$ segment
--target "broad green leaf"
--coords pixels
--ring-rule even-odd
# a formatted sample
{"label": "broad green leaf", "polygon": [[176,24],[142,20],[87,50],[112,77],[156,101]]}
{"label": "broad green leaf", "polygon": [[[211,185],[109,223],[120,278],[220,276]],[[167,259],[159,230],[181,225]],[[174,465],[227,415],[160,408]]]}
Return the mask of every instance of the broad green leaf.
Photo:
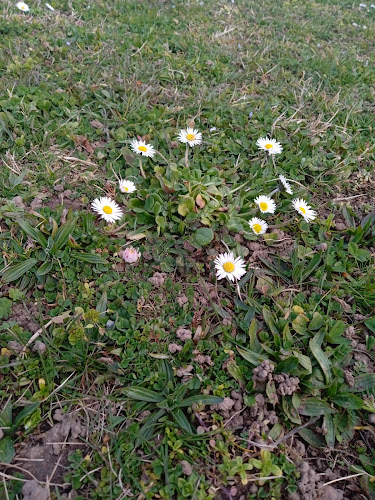
{"label": "broad green leaf", "polygon": [[324,322],[323,316],[318,312],[314,312],[313,316],[309,324],[309,330],[317,330],[321,328]]}
{"label": "broad green leaf", "polygon": [[352,388],[350,389],[354,392],[366,392],[372,390],[375,386],[375,373],[368,373],[366,374],[360,375],[354,378],[354,384]]}
{"label": "broad green leaf", "polygon": [[152,402],[157,403],[162,401],[166,398],[164,396],[157,393],[156,392],[142,387],[132,386],[124,389],[124,393],[130,398],[140,401]]}
{"label": "broad green leaf", "polygon": [[311,397],[306,399],[302,401],[300,406],[298,410],[300,414],[308,416],[318,416],[323,415],[329,413],[335,413],[335,411],[328,403],[316,398]]}
{"label": "broad green leaf", "polygon": [[136,445],[137,446],[144,442],[148,442],[153,435],[155,429],[155,425],[156,425],[160,418],[164,416],[166,412],[164,409],[161,409],[155,412],[150,415],[143,421],[143,425],[140,429],[137,434]]}
{"label": "broad green leaf", "polygon": [[228,362],[227,366],[227,370],[233,378],[242,384],[245,384],[246,382],[244,378],[240,368],[234,360]]}
{"label": "broad green leaf", "polygon": [[297,367],[299,362],[298,358],[296,356],[292,356],[288,358],[281,361],[276,367],[275,372],[278,373],[290,373],[294,371]]}
{"label": "broad green leaf", "polygon": [[[250,348],[252,351],[259,352],[263,349],[262,348],[258,340],[257,333],[257,322],[255,318],[254,318],[251,323],[249,329],[250,344]],[[254,311],[255,313],[255,308]]]}
{"label": "broad green leaf", "polygon": [[191,197],[187,196],[187,197],[182,198],[182,200],[178,206],[178,213],[182,216],[184,217],[189,214],[189,213],[194,211],[195,204],[195,200]]}
{"label": "broad green leaf", "polygon": [[42,248],[46,248],[47,244],[47,240],[43,234],[39,229],[32,227],[29,223],[22,219],[17,219],[17,222],[23,231],[34,240],[39,243],[42,247]]}
{"label": "broad green leaf", "polygon": [[334,325],[327,335],[327,340],[332,343],[340,343],[339,340],[347,327],[347,326],[343,321],[339,320],[340,321],[336,321]]}
{"label": "broad green leaf", "polygon": [[322,334],[317,333],[314,338],[310,339],[309,344],[311,351],[313,355],[318,362],[324,374],[327,383],[330,383],[331,379],[331,366],[329,361],[327,357],[323,351],[320,346],[323,338]]}
{"label": "broad green leaf", "polygon": [[352,409],[354,410],[362,408],[364,404],[364,402],[361,398],[351,393],[347,392],[345,393],[341,393],[337,394],[334,398],[331,399],[332,402],[338,406],[348,409]]}
{"label": "broad green leaf", "polygon": [[262,314],[265,321],[268,327],[274,336],[279,334],[279,332],[275,322],[274,317],[268,306],[264,306],[262,310]]}
{"label": "broad green leaf", "polygon": [[296,424],[301,424],[302,422],[300,416],[298,412],[293,406],[290,401],[290,399],[292,398],[283,396],[282,399],[282,407],[284,412],[290,421]]}
{"label": "broad green leaf", "polygon": [[319,252],[314,255],[309,263],[302,273],[302,282],[304,282],[312,273],[319,265],[322,259],[322,252]]}
{"label": "broad green leaf", "polygon": [[69,235],[72,235],[76,225],[76,219],[71,219],[66,222],[58,229],[54,238],[54,243],[51,249],[51,254],[54,255],[55,253],[66,245],[69,239]]}
{"label": "broad green leaf", "polygon": [[316,447],[323,448],[327,445],[326,444],[322,437],[308,428],[304,428],[299,431],[298,432],[299,435],[309,444]]}
{"label": "broad green leaf", "polygon": [[312,366],[310,358],[308,356],[304,355],[297,351],[293,351],[294,356],[297,357],[299,362],[308,372],[310,375],[312,372]]}
{"label": "broad green leaf", "polygon": [[104,259],[104,258],[97,254],[90,253],[86,253],[72,252],[71,256],[78,260],[88,263],[97,264],[108,264],[108,261]]}
{"label": "broad green leaf", "polygon": [[375,333],[375,317],[373,318],[371,318],[365,321],[364,322],[364,323],[367,327],[373,333]]}
{"label": "broad green leaf", "polygon": [[263,360],[268,359],[268,358],[260,354],[250,350],[246,349],[242,349],[238,347],[237,346],[237,350],[240,355],[246,360],[250,363],[256,366],[258,366]]}
{"label": "broad green leaf", "polygon": [[213,231],[209,228],[202,227],[202,228],[197,229],[192,235],[191,240],[193,245],[200,247],[204,246],[208,244],[213,240],[214,236],[214,235]]}
{"label": "broad green leaf", "polygon": [[335,444],[335,429],[332,414],[327,413],[324,417],[324,426],[326,430],[325,439],[328,446],[332,448]]}
{"label": "broad green leaf", "polygon": [[51,270],[53,266],[53,261],[51,260],[47,260],[36,270],[36,274],[40,276],[42,276],[48,274]]}
{"label": "broad green leaf", "polygon": [[176,405],[178,408],[191,406],[194,404],[198,404],[200,403],[205,405],[209,405],[220,404],[223,400],[223,398],[221,397],[206,395],[195,395],[197,396],[192,396],[185,399]]}
{"label": "broad green leaf", "polygon": [[192,432],[192,428],[190,424],[182,410],[178,408],[177,408],[172,411],[173,420],[174,419],[178,426],[179,427],[190,435]]}
{"label": "broad green leaf", "polygon": [[12,461],[15,455],[15,451],[12,439],[8,436],[6,436],[0,440],[0,462],[6,464],[10,464]]}
{"label": "broad green leaf", "polygon": [[0,273],[3,281],[7,283],[17,280],[19,278],[24,274],[30,270],[39,262],[38,259],[31,258],[24,261],[14,265],[2,270]]}
{"label": "broad green leaf", "polygon": [[27,406],[19,413],[18,414],[14,421],[12,426],[12,430],[16,430],[18,426],[22,425],[27,418],[28,417],[33,414],[35,410],[39,407],[40,402],[36,402]]}
{"label": "broad green leaf", "polygon": [[107,310],[107,292],[108,291],[104,290],[97,304],[96,309],[97,312],[101,313],[100,316],[103,316],[104,314]]}

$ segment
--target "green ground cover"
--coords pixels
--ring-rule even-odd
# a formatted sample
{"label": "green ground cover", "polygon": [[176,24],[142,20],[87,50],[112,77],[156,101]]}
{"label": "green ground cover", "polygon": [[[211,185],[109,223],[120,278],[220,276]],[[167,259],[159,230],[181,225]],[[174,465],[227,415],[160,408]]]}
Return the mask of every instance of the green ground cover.
{"label": "green ground cover", "polygon": [[[323,498],[323,491],[332,498],[374,498],[375,290],[374,62],[375,6],[343,1],[179,1],[70,1],[52,2],[53,12],[42,2],[32,2],[26,14],[7,1],[0,5],[0,351],[0,464],[0,498],[18,499],[25,481],[35,478],[56,498],[107,499],[172,499]],[[270,227],[265,235],[256,236],[249,227],[249,218],[260,215],[253,199],[276,190],[280,173],[292,181],[293,196],[279,190],[273,197],[277,204],[276,214],[264,216]],[[245,260],[247,272],[237,285],[215,277],[214,258],[228,249]],[[108,225],[91,210],[91,201],[104,195],[115,199],[125,213],[119,222]],[[186,151],[176,134],[191,125],[203,134],[203,144]],[[284,146],[282,154],[269,158],[255,146],[258,137],[273,136]],[[319,214],[309,225],[291,206],[291,199],[302,196]],[[141,160],[131,151],[130,142],[139,136],[155,147],[159,154]],[[143,255],[135,264],[124,263],[121,252],[131,244]],[[120,193],[116,179],[131,179],[138,189],[132,194]]]}

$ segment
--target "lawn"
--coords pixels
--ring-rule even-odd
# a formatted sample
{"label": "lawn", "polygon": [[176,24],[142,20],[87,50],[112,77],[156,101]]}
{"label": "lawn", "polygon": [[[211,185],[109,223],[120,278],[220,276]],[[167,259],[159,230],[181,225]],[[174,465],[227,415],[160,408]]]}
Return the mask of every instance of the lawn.
{"label": "lawn", "polygon": [[[50,1],[30,0],[28,12],[5,0],[0,10],[0,499],[148,500],[153,499],[226,500],[269,499],[310,500],[375,499],[375,232],[374,115],[375,85],[375,5],[338,0],[305,1],[143,0]],[[214,259],[227,252],[240,259],[238,279],[219,279]],[[275,138],[283,148],[278,155],[257,148],[258,138]],[[203,136],[194,147],[179,141],[179,132],[189,127]],[[270,195],[277,206],[264,214],[254,199]],[[256,216],[269,225],[265,234],[257,234],[248,223]],[[92,208],[93,201],[105,197],[111,200],[101,204],[106,220]],[[296,200],[316,212],[308,223]],[[135,151],[134,140],[143,141],[151,156]],[[287,192],[278,176],[287,178],[293,193]],[[121,210],[112,222],[108,210]]]}

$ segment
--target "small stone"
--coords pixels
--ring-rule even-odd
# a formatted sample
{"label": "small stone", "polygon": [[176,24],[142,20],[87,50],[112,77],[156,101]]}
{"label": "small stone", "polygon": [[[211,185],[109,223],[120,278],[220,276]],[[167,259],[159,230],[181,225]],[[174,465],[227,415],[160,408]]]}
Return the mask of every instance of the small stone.
{"label": "small stone", "polygon": [[373,413],[374,414],[370,414],[368,421],[369,419],[369,423],[374,424],[375,424],[375,414]]}
{"label": "small stone", "polygon": [[23,500],[48,500],[49,496],[48,490],[41,486],[38,481],[36,479],[25,482],[22,488]]}
{"label": "small stone", "polygon": [[197,429],[197,434],[204,434],[205,432],[205,431],[204,427],[200,426],[198,426]]}
{"label": "small stone", "polygon": [[33,347],[33,351],[37,352],[41,355],[43,355],[44,354],[46,350],[46,346],[45,343],[41,342],[42,341],[37,340],[34,345]]}
{"label": "small stone", "polygon": [[9,341],[8,343],[8,347],[10,351],[17,354],[24,351],[24,346],[18,342],[16,341]]}

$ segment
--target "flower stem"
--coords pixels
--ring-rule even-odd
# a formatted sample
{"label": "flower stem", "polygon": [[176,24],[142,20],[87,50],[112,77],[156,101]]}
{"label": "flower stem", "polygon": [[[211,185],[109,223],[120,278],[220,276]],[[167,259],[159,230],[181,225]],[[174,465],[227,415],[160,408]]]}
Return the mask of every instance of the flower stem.
{"label": "flower stem", "polygon": [[145,173],[143,169],[142,163],[142,159],[140,157],[139,160],[139,164],[141,176],[145,179],[146,179],[146,177]]}
{"label": "flower stem", "polygon": [[280,189],[278,186],[277,188],[275,188],[271,193],[270,192],[268,196],[271,197],[271,196],[281,190]]}
{"label": "flower stem", "polygon": [[186,143],[185,161],[185,164],[188,169],[189,167],[188,156],[189,148],[188,143]]}

